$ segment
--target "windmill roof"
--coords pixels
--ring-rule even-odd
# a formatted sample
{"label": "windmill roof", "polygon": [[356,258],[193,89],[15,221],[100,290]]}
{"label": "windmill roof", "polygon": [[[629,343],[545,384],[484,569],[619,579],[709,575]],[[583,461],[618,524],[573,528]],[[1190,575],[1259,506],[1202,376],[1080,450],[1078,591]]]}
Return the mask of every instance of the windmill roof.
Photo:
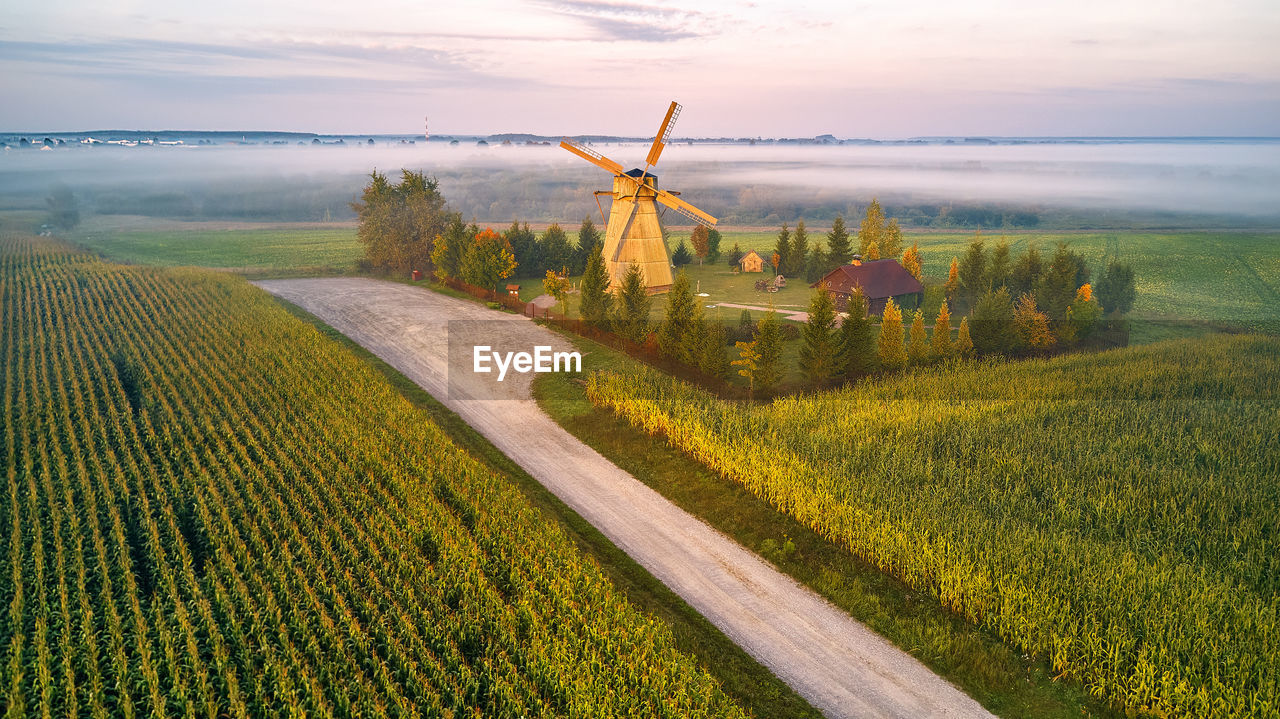
{"label": "windmill roof", "polygon": [[636,178],[649,177],[657,177],[651,173],[648,173],[638,168],[634,168],[623,173],[628,176]]}
{"label": "windmill roof", "polygon": [[922,284],[895,260],[890,259],[865,261],[860,265],[844,265],[833,270],[811,286],[826,285],[829,289],[838,293],[847,294],[852,292],[855,286],[862,288],[863,294],[868,300],[886,298],[915,293],[923,291]]}

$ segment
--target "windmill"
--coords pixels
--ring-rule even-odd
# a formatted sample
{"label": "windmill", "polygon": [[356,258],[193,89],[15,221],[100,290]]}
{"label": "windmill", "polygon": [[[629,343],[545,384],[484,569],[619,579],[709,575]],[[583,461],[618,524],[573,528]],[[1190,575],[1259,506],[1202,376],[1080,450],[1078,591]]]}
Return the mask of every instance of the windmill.
{"label": "windmill", "polygon": [[611,287],[618,288],[629,265],[636,264],[643,270],[647,287],[653,292],[665,292],[673,282],[670,254],[663,237],[662,224],[656,203],[660,203],[698,223],[710,227],[715,226],[717,219],[677,197],[678,193],[657,188],[657,177],[649,172],[657,163],[681,109],[679,103],[672,101],[649,151],[644,169],[624,170],[620,164],[575,141],[565,138],[560,143],[561,147],[614,174],[612,191],[596,191],[597,203],[600,195],[611,195],[612,202],[607,223],[603,251]]}

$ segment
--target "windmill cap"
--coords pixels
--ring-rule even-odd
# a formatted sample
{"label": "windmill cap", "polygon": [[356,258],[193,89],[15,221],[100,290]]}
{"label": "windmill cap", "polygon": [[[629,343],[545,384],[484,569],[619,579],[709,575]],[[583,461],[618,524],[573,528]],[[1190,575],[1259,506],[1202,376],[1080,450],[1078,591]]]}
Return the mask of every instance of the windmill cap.
{"label": "windmill cap", "polygon": [[656,175],[644,171],[638,168],[634,168],[624,173],[626,175],[635,178],[640,178],[651,177],[656,178]]}

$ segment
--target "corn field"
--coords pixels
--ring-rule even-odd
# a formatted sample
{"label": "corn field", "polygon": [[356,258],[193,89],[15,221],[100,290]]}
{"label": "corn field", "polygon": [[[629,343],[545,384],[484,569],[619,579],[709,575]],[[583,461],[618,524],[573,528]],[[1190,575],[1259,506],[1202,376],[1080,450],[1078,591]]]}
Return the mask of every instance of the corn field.
{"label": "corn field", "polygon": [[936,598],[942,605],[985,627],[1121,708],[1162,716],[1275,717],[1280,710],[1280,338],[1256,336],[1217,336],[1100,353],[1027,361],[947,365],[829,393],[753,405],[721,401],[655,372],[597,373],[587,383],[591,400],[683,450],[849,551]]}
{"label": "corn field", "polygon": [[8,717],[328,717],[741,716],[741,712],[693,660],[675,650],[669,629],[635,609],[517,489],[473,460],[366,366],[243,281],[205,271],[115,267],[41,239],[0,234],[0,396],[3,406],[0,466],[7,491],[0,502],[0,653],[0,710]]}

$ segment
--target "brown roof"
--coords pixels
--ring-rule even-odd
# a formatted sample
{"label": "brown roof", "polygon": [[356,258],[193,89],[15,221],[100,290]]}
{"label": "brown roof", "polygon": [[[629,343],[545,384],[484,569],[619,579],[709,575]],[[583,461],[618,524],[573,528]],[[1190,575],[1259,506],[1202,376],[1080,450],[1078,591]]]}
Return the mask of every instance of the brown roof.
{"label": "brown roof", "polygon": [[516,290],[520,289],[520,285],[518,284],[507,284],[506,287],[507,290]]}
{"label": "brown roof", "polygon": [[810,287],[817,287],[824,284],[831,290],[841,294],[850,294],[855,286],[861,287],[864,295],[868,300],[885,298],[922,292],[924,286],[894,259],[867,261],[860,265],[845,265],[833,270]]}

